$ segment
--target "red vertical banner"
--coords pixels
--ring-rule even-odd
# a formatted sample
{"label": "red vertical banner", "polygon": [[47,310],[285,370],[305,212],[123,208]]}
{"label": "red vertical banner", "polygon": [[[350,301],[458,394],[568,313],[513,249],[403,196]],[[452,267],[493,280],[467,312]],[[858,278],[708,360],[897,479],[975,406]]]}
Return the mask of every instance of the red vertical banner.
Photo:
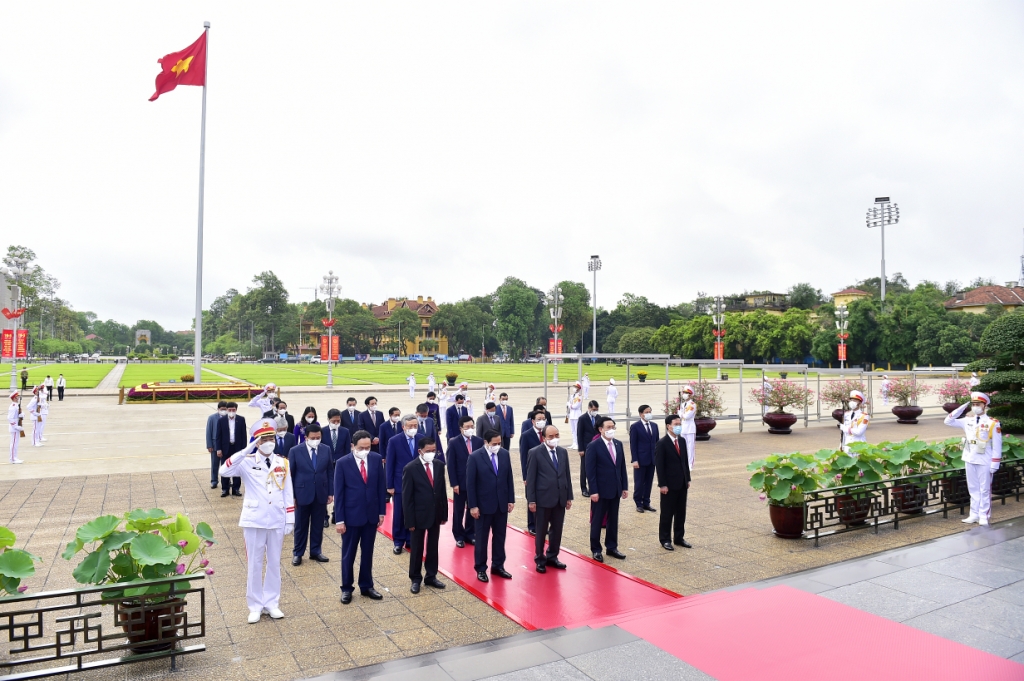
{"label": "red vertical banner", "polygon": [[331,361],[339,361],[339,352],[340,342],[338,336],[331,336]]}
{"label": "red vertical banner", "polygon": [[714,341],[714,360],[724,360],[724,342],[720,341]]}
{"label": "red vertical banner", "polygon": [[847,346],[844,344],[840,344],[838,347],[838,357],[840,361],[847,361]]}
{"label": "red vertical banner", "polygon": [[328,335],[320,335],[320,361],[328,361]]}
{"label": "red vertical banner", "polygon": [[16,334],[15,349],[15,354],[16,358],[27,358],[27,353],[28,329],[18,329]]}
{"label": "red vertical banner", "polygon": [[14,343],[14,333],[12,329],[6,329],[2,331],[2,341],[0,341],[0,357],[9,358],[13,357]]}
{"label": "red vertical banner", "polygon": [[548,354],[554,354],[555,352],[555,341],[553,338],[549,338],[548,341]]}

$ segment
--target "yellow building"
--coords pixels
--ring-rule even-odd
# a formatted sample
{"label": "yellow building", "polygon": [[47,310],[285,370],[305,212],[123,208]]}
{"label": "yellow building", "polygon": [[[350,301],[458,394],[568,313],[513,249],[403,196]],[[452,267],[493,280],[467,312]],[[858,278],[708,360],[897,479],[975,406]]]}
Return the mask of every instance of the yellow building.
{"label": "yellow building", "polygon": [[850,305],[853,301],[872,297],[870,293],[851,287],[835,293],[831,294],[834,303],[837,307],[841,305]]}
{"label": "yellow building", "polygon": [[1024,305],[1024,288],[1017,286],[1008,287],[1004,286],[982,286],[966,292],[959,292],[953,297],[946,301],[945,306],[947,310],[978,314],[985,313],[987,305],[995,304],[1002,306],[1008,313],[1016,310],[1019,306]]}
{"label": "yellow building", "polygon": [[[415,341],[406,341],[404,349],[404,355],[420,353],[429,355],[440,354],[448,355],[448,339],[438,330],[430,328],[430,319],[437,311],[437,304],[429,297],[418,296],[416,300],[389,298],[384,304],[370,306],[373,316],[379,320],[387,320],[395,309],[406,308],[417,313],[420,319],[420,332]],[[437,343],[436,349],[431,351],[424,350],[423,342],[428,340]]]}
{"label": "yellow building", "polygon": [[790,307],[787,295],[782,293],[765,293],[746,294],[742,297],[726,299],[725,312],[738,312],[744,314],[761,310],[774,315],[782,315]]}

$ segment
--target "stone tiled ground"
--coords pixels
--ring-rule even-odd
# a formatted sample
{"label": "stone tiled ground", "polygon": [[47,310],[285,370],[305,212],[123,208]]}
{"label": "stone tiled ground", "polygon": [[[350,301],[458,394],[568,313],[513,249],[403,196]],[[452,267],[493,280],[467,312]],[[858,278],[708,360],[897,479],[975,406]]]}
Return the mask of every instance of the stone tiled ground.
{"label": "stone tiled ground", "polygon": [[[348,607],[338,604],[340,577],[338,536],[330,532],[326,540],[331,563],[291,567],[286,540],[282,607],[288,617],[276,622],[265,618],[257,625],[246,624],[244,550],[238,525],[239,499],[220,499],[218,491],[209,489],[207,469],[161,472],[159,458],[146,455],[129,464],[136,473],[0,481],[0,522],[18,533],[19,545],[44,558],[40,572],[28,582],[33,591],[74,587],[70,565],[59,554],[78,526],[97,515],[155,506],[210,522],[221,543],[211,552],[216,573],[208,582],[208,652],[183,659],[184,674],[169,675],[167,661],[88,675],[99,679],[157,677],[177,678],[264,679],[300,678],[513,634],[523,629],[453,584],[440,593],[427,589],[416,597],[408,593],[407,556],[392,556],[387,539],[378,536],[376,559],[377,586],[387,597],[380,604],[357,599]],[[657,543],[657,514],[635,514],[631,500],[623,503],[621,549],[630,557],[615,567],[684,594],[707,591],[815,567],[965,530],[958,517],[933,516],[904,523],[899,531],[884,527],[877,536],[868,531],[825,539],[817,549],[808,541],[786,541],[772,537],[766,509],[747,485],[746,463],[772,451],[813,450],[835,443],[835,428],[797,428],[791,436],[769,436],[760,429],[716,436],[712,441],[698,444],[696,469],[690,498],[687,537],[696,548],[666,553]],[[953,433],[933,418],[915,428],[883,423],[872,427],[872,440],[899,439],[914,433],[931,439]],[[567,516],[565,547],[589,555],[586,503],[580,503]],[[1024,505],[1013,502],[994,508],[994,521],[1024,514]],[[525,504],[518,504],[511,523],[525,527]],[[85,472],[87,464],[68,464],[63,472]]]}

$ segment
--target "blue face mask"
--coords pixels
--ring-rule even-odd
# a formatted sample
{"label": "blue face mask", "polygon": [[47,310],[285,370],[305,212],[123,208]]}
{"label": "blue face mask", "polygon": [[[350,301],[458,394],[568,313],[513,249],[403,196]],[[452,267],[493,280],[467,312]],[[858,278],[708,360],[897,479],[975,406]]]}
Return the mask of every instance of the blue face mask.
{"label": "blue face mask", "polygon": [[672,432],[677,436],[681,434],[682,429],[681,425],[676,425],[672,427]]}

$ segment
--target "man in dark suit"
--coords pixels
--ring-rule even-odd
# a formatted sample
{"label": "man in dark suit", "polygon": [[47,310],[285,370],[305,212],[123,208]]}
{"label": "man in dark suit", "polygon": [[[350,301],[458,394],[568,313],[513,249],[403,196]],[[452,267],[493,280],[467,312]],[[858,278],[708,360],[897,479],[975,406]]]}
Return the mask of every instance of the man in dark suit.
{"label": "man in dark suit", "polygon": [[423,403],[416,407],[417,427],[418,432],[421,436],[430,437],[437,442],[437,455],[444,458],[445,454],[440,437],[436,420],[430,416],[429,404]]}
{"label": "man in dark suit", "polygon": [[[441,408],[437,402],[437,396],[435,392],[432,391],[427,393],[428,416],[434,421],[435,429],[439,436],[442,426],[442,419]],[[438,437],[436,442],[441,442],[440,438]]]}
{"label": "man in dark suit", "polygon": [[371,437],[367,431],[357,431],[351,456],[345,456],[337,462],[334,476],[336,531],[342,535],[342,569],[341,602],[348,605],[352,600],[356,551],[360,551],[360,562],[358,584],[362,596],[381,601],[382,595],[375,590],[372,573],[373,551],[377,529],[384,521],[386,509],[384,472],[380,455],[370,451]]}
{"label": "man in dark suit", "polygon": [[280,456],[287,458],[288,454],[296,444],[294,435],[289,431],[284,429],[288,428],[285,423],[279,422],[276,425],[275,449],[274,453]]}
{"label": "man in dark suit", "polygon": [[515,425],[513,408],[508,403],[508,393],[502,392],[499,396],[499,402],[497,406],[496,412],[501,420],[502,449],[508,450],[510,445],[511,439],[515,434]]}
{"label": "man in dark suit", "polygon": [[654,458],[654,452],[659,436],[658,426],[651,422],[653,414],[650,406],[645,404],[637,408],[641,419],[630,426],[629,435],[634,484],[634,493],[633,498],[638,513],[657,511],[650,504],[650,495],[655,473]]}
{"label": "man in dark suit", "polygon": [[594,560],[604,562],[601,550],[601,536],[602,522],[606,518],[605,548],[609,556],[624,560],[626,556],[617,550],[618,519],[620,500],[628,498],[628,479],[622,443],[614,438],[615,432],[615,421],[608,416],[598,421],[598,427],[601,437],[590,444],[586,452],[586,467],[591,503],[591,519],[590,542]]}
{"label": "man in dark suit", "polygon": [[691,478],[685,438],[681,436],[681,418],[677,415],[670,415],[665,419],[667,434],[656,444],[655,455],[655,464],[661,498],[661,512],[659,526],[659,541],[665,550],[674,550],[673,544],[687,548],[693,548],[685,539],[685,523],[687,496]]}
{"label": "man in dark suit", "polygon": [[392,496],[393,513],[392,526],[392,535],[395,555],[400,554],[403,548],[410,546],[410,537],[405,525],[402,488],[404,467],[418,457],[418,449],[424,436],[419,435],[416,426],[416,417],[407,415],[403,421],[403,434],[390,438],[386,455],[385,471],[386,493]]}
{"label": "man in dark suit", "polygon": [[341,424],[345,427],[352,433],[359,429],[361,412],[356,408],[357,403],[356,398],[349,396],[346,401],[346,410],[342,412],[341,419]]}
{"label": "man in dark suit", "polygon": [[[234,454],[247,447],[249,438],[245,418],[237,414],[237,402],[227,402],[227,415],[219,418],[217,426],[215,441],[215,449],[218,458],[222,464]],[[241,477],[228,478],[221,476],[221,483],[222,490],[221,497],[226,497],[230,493],[235,496],[242,496],[240,491],[241,483]]]}
{"label": "man in dark suit", "polygon": [[[529,452],[540,445],[543,439],[543,429],[548,422],[543,410],[530,413],[530,419],[522,424],[519,442],[519,450],[522,478],[525,486],[527,476]],[[536,533],[535,513],[528,510],[527,515],[527,529],[532,534]]]}
{"label": "man in dark suit", "polygon": [[467,462],[471,453],[483,447],[484,441],[473,434],[473,417],[465,415],[460,420],[461,433],[449,439],[447,458],[448,475],[453,488],[453,515],[452,532],[458,548],[464,548],[466,543],[475,544],[475,528],[473,516],[468,512],[467,499]]}
{"label": "man in dark suit", "polygon": [[[435,458],[436,444],[429,438],[423,438],[419,445],[419,456],[405,466],[402,472],[402,498],[406,526],[411,533],[410,566],[411,592],[415,594],[420,591],[421,582],[433,588],[444,589],[446,585],[437,578],[438,564],[438,547],[441,525],[446,524],[448,519],[448,502],[444,463]],[[424,566],[426,574],[424,579],[423,570]]]}
{"label": "man in dark suit", "polygon": [[597,421],[600,417],[598,413],[599,403],[594,400],[590,400],[587,413],[581,416],[577,424],[577,440],[580,469],[580,479],[582,496],[589,496],[587,484],[585,465],[585,457],[586,449],[589,445],[598,435],[597,426]]}
{"label": "man in dark suit", "polygon": [[371,451],[379,452],[379,429],[385,419],[377,409],[377,399],[371,396],[366,398],[364,402],[368,409],[360,414],[359,429],[365,430],[372,434],[372,442]]}
{"label": "man in dark suit", "polygon": [[218,485],[219,471],[221,464],[221,459],[217,456],[216,441],[217,429],[220,417],[227,415],[227,400],[220,400],[217,406],[217,409],[210,414],[207,419],[205,431],[206,441],[206,446],[211,459],[211,489],[215,489]]}
{"label": "man in dark suit", "polygon": [[496,411],[496,404],[493,402],[487,402],[485,405],[485,412],[481,416],[477,418],[475,426],[476,436],[482,438],[484,434],[489,430],[495,430],[500,432],[501,428],[501,423]]}
{"label": "man in dark suit", "polygon": [[322,433],[319,425],[312,423],[305,427],[306,438],[303,443],[294,447],[288,454],[291,481],[293,485],[295,505],[295,522],[292,566],[301,565],[308,538],[311,560],[323,563],[330,562],[322,553],[323,524],[327,504],[333,503],[334,493],[330,449],[321,442]]}
{"label": "man in dark suit", "polygon": [[379,451],[382,455],[386,455],[387,449],[387,441],[392,437],[402,433],[401,416],[401,410],[396,407],[391,407],[388,412],[388,419],[382,423],[378,431],[379,447]]}
{"label": "man in dark suit", "polygon": [[465,396],[460,393],[455,395],[455,403],[446,410],[445,417],[445,433],[449,440],[453,438],[459,433],[459,420],[464,416],[468,415],[468,411],[465,406]]}
{"label": "man in dark suit", "polygon": [[[559,445],[559,431],[554,425],[546,425],[544,432],[544,443],[531,451],[529,455],[526,487],[529,510],[536,514],[535,559],[537,573],[545,573],[548,566],[558,569],[565,569],[566,565],[558,560],[565,512],[571,508],[573,496],[569,457],[567,450]],[[545,553],[545,537],[548,537],[548,547]]]}
{"label": "man in dark suit", "polygon": [[466,488],[470,512],[475,521],[475,568],[479,582],[488,582],[487,568],[488,542],[491,541],[491,574],[510,580],[512,575],[504,569],[504,563],[506,558],[505,543],[508,515],[513,511],[515,500],[514,481],[509,451],[500,446],[502,435],[497,431],[487,431],[484,437],[484,446],[474,451],[467,461]]}
{"label": "man in dark suit", "polygon": [[[322,443],[329,448],[331,464],[329,474],[333,479],[336,462],[351,451],[351,432],[342,425],[342,413],[337,409],[332,408],[328,412],[328,427],[322,430]],[[329,519],[325,512],[324,521],[324,526],[326,529],[335,518],[333,513]]]}
{"label": "man in dark suit", "polygon": [[531,414],[541,410],[544,413],[547,424],[553,423],[553,419],[550,413],[547,409],[547,399],[542,396],[537,398],[535,406],[531,411]]}
{"label": "man in dark suit", "polygon": [[285,400],[279,400],[276,405],[277,415],[278,418],[283,418],[287,424],[289,433],[293,433],[295,427],[294,416],[288,412],[288,406]]}

